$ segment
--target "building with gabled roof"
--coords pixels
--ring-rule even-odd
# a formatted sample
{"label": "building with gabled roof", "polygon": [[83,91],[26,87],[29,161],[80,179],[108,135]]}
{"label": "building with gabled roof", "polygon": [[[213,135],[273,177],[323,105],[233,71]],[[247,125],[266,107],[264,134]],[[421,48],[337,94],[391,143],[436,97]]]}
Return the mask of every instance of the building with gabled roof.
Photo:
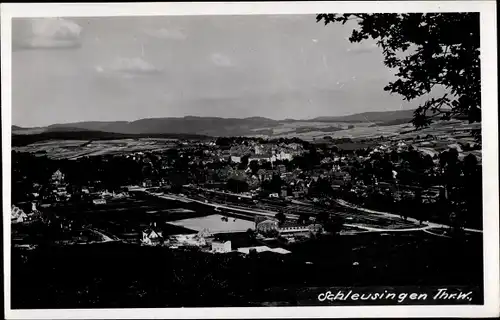
{"label": "building with gabled roof", "polygon": [[212,252],[217,253],[227,253],[232,251],[231,246],[231,241],[219,242],[221,241],[212,241],[211,245],[212,247]]}
{"label": "building with gabled roof", "polygon": [[51,178],[53,182],[57,183],[61,183],[64,179],[64,175],[58,168],[58,170],[54,172]]}
{"label": "building with gabled roof", "polygon": [[161,230],[156,227],[156,223],[153,223],[150,227],[144,230],[143,229],[141,242],[146,245],[159,245],[163,244],[163,234]]}

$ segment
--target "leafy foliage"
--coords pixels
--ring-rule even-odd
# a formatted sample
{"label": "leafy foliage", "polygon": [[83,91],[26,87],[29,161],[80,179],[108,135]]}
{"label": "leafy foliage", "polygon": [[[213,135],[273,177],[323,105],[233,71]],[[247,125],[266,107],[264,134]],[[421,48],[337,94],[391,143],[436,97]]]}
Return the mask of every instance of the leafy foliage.
{"label": "leafy foliage", "polygon": [[447,92],[439,98],[430,99],[416,109],[412,122],[418,129],[428,125],[436,118],[448,119],[453,116],[467,116],[470,122],[481,122],[481,89],[479,47],[480,42],[479,31],[479,13],[412,13],[409,14],[317,14],[317,22],[323,21],[325,25],[336,22],[344,24],[351,19],[357,21],[359,29],[354,29],[349,40],[353,42],[361,42],[370,38],[376,41],[377,45],[383,49],[384,63],[387,67],[397,70],[397,80],[389,83],[383,90],[402,95],[408,101],[430,94],[436,86],[444,87]]}
{"label": "leafy foliage", "polygon": [[282,212],[281,211],[279,212],[275,215],[275,219],[277,219],[281,225],[282,224],[286,221],[286,215]]}

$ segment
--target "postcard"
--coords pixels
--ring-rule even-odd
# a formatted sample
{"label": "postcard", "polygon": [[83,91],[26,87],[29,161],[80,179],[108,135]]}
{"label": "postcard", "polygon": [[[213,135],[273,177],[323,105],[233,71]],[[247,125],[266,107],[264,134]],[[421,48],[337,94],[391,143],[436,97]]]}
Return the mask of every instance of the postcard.
{"label": "postcard", "polygon": [[23,4],[2,4],[2,142],[5,308],[7,319],[260,318],[416,317],[487,317],[499,315],[498,107],[497,92],[496,2],[489,1],[438,1],[346,2],[314,2]]}

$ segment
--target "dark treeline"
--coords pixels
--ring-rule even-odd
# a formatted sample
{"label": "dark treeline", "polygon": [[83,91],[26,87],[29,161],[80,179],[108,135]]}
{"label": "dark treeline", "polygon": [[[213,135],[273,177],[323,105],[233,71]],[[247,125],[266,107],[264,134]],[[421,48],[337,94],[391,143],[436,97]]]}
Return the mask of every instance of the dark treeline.
{"label": "dark treeline", "polygon": [[[328,238],[293,248],[294,255],[263,254],[244,256],[232,254],[215,255],[194,251],[177,251],[162,247],[145,247],[121,244],[84,245],[68,247],[40,247],[32,251],[12,251],[12,308],[77,308],[172,307],[258,306],[268,302],[277,302],[283,305],[297,305],[296,296],[289,293],[309,287],[348,286],[460,285],[469,286],[480,286],[482,282],[482,251],[478,247],[479,238],[470,239],[466,242],[453,239],[428,239],[410,236],[392,237],[365,234],[354,237],[344,237]],[[481,297],[476,295],[476,303],[480,303]],[[370,241],[369,249],[363,245]]]}

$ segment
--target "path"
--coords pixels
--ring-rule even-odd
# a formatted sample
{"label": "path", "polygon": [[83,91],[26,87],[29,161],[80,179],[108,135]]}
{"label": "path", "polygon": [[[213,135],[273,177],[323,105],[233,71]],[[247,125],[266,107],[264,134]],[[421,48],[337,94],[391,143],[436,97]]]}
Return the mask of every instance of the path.
{"label": "path", "polygon": [[431,226],[427,226],[411,228],[402,229],[398,228],[386,229],[363,226],[355,224],[344,224],[344,226],[357,228],[366,230],[372,232],[403,232],[422,231],[426,231],[427,229],[434,228]]}
{"label": "path", "polygon": [[104,240],[100,242],[106,242],[117,241],[115,240],[103,233],[95,229],[90,229],[91,231],[100,235],[103,239]]}

